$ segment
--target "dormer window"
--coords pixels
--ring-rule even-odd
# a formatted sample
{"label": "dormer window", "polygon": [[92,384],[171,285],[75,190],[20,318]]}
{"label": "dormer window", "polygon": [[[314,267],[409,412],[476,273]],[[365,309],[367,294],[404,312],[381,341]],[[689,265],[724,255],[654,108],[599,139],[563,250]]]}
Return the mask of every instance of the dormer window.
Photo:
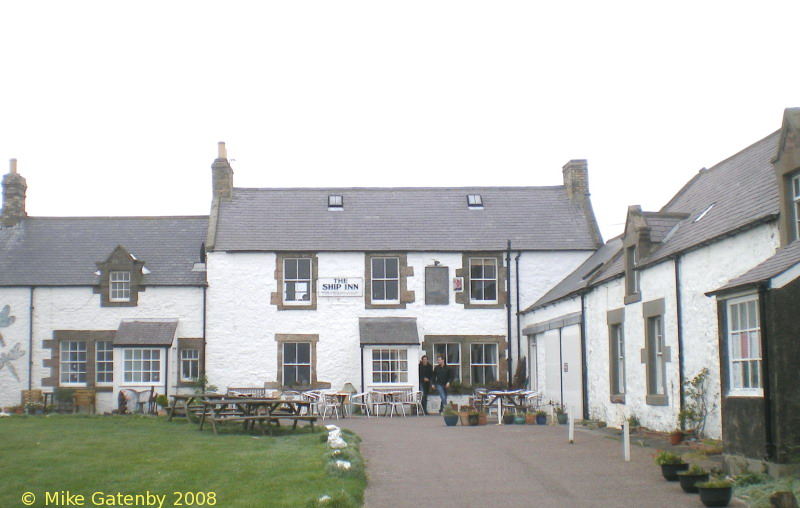
{"label": "dormer window", "polygon": [[473,209],[482,209],[483,207],[482,196],[479,194],[469,194],[467,196],[468,204],[468,208]]}
{"label": "dormer window", "polygon": [[130,302],[130,295],[131,275],[130,271],[112,271],[109,275],[109,300],[112,302]]}
{"label": "dormer window", "polygon": [[339,210],[343,209],[343,195],[328,195],[328,210]]}

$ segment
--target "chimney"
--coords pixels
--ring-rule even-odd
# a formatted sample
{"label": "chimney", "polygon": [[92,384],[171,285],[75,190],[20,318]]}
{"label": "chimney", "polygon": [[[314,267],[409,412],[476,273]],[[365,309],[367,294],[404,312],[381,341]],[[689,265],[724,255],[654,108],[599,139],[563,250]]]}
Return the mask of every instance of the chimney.
{"label": "chimney", "polygon": [[589,200],[588,171],[587,159],[579,159],[577,160],[570,160],[567,164],[563,166],[563,179],[570,201],[574,203],[582,203]]}
{"label": "chimney", "polygon": [[10,159],[10,172],[2,177],[2,182],[3,204],[0,219],[1,226],[14,226],[20,222],[22,218],[27,216],[25,209],[25,201],[27,186],[26,179],[17,173],[17,159]]}
{"label": "chimney", "polygon": [[224,142],[218,142],[218,156],[212,165],[212,175],[213,197],[230,198],[232,194],[233,182],[233,170],[230,165],[227,156],[227,151]]}

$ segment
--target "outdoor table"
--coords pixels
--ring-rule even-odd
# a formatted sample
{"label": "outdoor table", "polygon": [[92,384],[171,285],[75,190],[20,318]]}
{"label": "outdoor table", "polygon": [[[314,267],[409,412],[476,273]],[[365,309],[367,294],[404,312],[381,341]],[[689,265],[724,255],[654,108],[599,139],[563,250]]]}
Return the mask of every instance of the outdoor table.
{"label": "outdoor table", "polygon": [[278,419],[293,419],[293,429],[295,429],[299,420],[306,420],[310,422],[312,429],[316,416],[301,414],[303,408],[310,408],[311,401],[288,399],[249,398],[237,397],[232,398],[213,398],[200,401],[205,408],[201,417],[199,431],[203,428],[206,418],[211,422],[213,430],[217,433],[216,422],[231,421],[242,421],[244,430],[252,429],[256,421],[260,425],[265,421],[270,434],[272,433],[270,425],[273,420],[279,425]]}
{"label": "outdoor table", "polygon": [[518,390],[513,391],[496,391],[488,392],[487,394],[490,398],[486,406],[490,406],[495,403],[497,404],[498,414],[498,425],[502,425],[502,413],[503,401],[506,401],[508,405],[521,410],[525,408],[523,401],[520,401],[520,396],[522,392]]}
{"label": "outdoor table", "polygon": [[348,392],[323,392],[323,396],[327,396],[334,397],[338,405],[341,409],[342,417],[346,417],[348,412],[346,403],[347,399],[351,394]]}
{"label": "outdoor table", "polygon": [[171,421],[174,415],[176,408],[183,408],[187,421],[191,422],[189,406],[192,400],[204,398],[205,399],[221,398],[225,395],[216,393],[205,393],[201,394],[171,394],[172,400],[169,410],[168,422]]}

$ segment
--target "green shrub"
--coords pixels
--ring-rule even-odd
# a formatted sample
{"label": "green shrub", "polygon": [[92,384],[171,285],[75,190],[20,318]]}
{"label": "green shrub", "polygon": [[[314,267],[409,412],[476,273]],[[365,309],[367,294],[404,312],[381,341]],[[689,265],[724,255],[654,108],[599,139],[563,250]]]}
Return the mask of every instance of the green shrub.
{"label": "green shrub", "polygon": [[677,453],[668,451],[660,451],[654,456],[654,460],[657,465],[676,464],[683,464],[684,461],[681,455]]}

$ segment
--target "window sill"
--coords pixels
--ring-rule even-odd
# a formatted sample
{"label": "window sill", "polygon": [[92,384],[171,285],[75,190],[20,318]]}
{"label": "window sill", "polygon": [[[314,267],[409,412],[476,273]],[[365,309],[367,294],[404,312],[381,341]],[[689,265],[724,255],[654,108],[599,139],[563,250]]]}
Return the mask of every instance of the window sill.
{"label": "window sill", "polygon": [[625,404],[625,395],[623,394],[612,394],[610,397],[610,402],[616,404]]}
{"label": "window sill", "polygon": [[752,390],[748,391],[740,390],[731,390],[726,394],[726,398],[764,398],[763,390]]}
{"label": "window sill", "polygon": [[668,406],[668,399],[666,395],[646,395],[646,404],[654,406]]}

